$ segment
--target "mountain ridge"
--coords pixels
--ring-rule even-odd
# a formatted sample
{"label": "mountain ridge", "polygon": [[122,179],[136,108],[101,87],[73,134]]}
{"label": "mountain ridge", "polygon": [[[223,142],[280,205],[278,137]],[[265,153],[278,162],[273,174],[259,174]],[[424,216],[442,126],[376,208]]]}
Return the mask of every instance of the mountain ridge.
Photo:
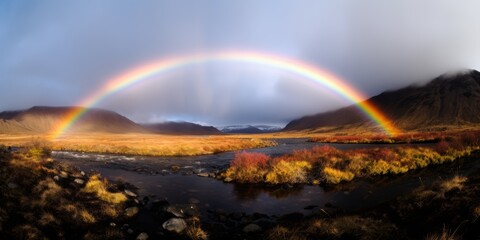
{"label": "mountain ridge", "polygon": [[[396,90],[387,91],[370,98],[366,101],[374,105],[391,120],[397,126],[403,129],[409,130],[438,125],[480,123],[480,105],[476,103],[480,102],[480,72],[473,70],[457,74],[443,74],[423,85],[419,86],[414,85]],[[287,124],[283,131],[301,130],[325,127],[332,127],[349,125],[354,124],[363,124],[371,122],[364,113],[360,112],[355,104],[337,110],[321,113],[296,119]]]}

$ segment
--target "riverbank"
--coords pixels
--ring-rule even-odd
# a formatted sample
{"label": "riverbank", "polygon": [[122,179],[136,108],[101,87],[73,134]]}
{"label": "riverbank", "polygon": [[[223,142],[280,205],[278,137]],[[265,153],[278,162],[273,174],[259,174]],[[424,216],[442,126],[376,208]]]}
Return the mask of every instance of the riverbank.
{"label": "riverbank", "polygon": [[[480,179],[476,171],[446,178],[442,172],[455,169],[464,162],[476,161],[480,157],[476,151],[468,158],[463,158],[431,170],[430,178],[440,178],[432,183],[425,181],[420,187],[410,188],[407,194],[366,208],[348,210],[331,202],[305,206],[301,208],[304,212],[286,212],[280,215],[269,215],[258,212],[249,213],[241,211],[231,212],[216,208],[208,208],[206,216],[201,214],[207,203],[191,198],[188,203],[176,204],[159,196],[140,195],[141,190],[124,181],[108,182],[97,174],[83,173],[69,165],[51,160],[48,156],[49,150],[42,147],[34,146],[21,153],[13,153],[2,147],[1,164],[0,187],[2,191],[0,213],[0,237],[8,239],[41,239],[45,237],[52,239],[147,239],[159,239],[316,239],[320,238],[339,239],[420,239],[450,239],[441,236],[460,238],[478,236],[480,209],[478,202],[480,190]],[[352,183],[331,184],[348,197],[348,192],[354,192]],[[282,199],[280,189],[272,188],[272,194]],[[372,179],[374,185],[381,184],[382,179]],[[248,185],[254,190],[260,185]],[[190,191],[182,188],[176,191]],[[183,176],[187,177],[200,178],[197,176]]]}
{"label": "riverbank", "polygon": [[242,152],[236,154],[229,167],[222,175],[223,179],[228,182],[280,184],[294,184],[299,183],[316,184],[336,184],[350,181],[356,178],[366,178],[381,175],[395,175],[430,166],[454,161],[464,157],[468,157],[474,152],[480,150],[480,132],[468,132],[470,133],[455,134],[441,139],[434,145],[428,147],[410,146],[399,146],[388,148],[364,148],[348,150],[340,150],[327,145],[315,147],[309,150],[297,150],[292,153],[277,157],[271,157],[265,154],[259,153]]}
{"label": "riverbank", "polygon": [[181,136],[150,134],[123,134],[101,133],[79,133],[62,136],[56,139],[52,139],[46,135],[12,135],[0,134],[0,144],[11,146],[22,147],[26,145],[33,140],[36,140],[48,143],[50,149],[60,151],[70,151],[96,153],[131,155],[156,156],[191,156],[215,154],[223,152],[265,147],[274,146],[277,142],[260,138],[250,138],[247,136],[236,135],[208,136]]}
{"label": "riverbank", "polygon": [[[110,182],[97,174],[88,174],[73,167],[53,160],[49,156],[51,151],[41,143],[35,142],[26,147],[19,152],[15,152],[5,146],[0,146],[0,189],[2,193],[0,197],[0,239],[126,239],[147,240],[150,233],[150,239],[156,239],[160,236],[172,239],[206,239],[206,234],[200,227],[198,215],[194,214],[178,216],[175,204],[171,205],[166,201],[160,201],[150,202],[148,197],[140,199],[134,186],[124,182]],[[158,224],[154,233],[145,231],[152,229],[138,224],[143,212],[156,212],[147,216],[155,216]],[[147,205],[156,207],[151,207],[147,210]]]}

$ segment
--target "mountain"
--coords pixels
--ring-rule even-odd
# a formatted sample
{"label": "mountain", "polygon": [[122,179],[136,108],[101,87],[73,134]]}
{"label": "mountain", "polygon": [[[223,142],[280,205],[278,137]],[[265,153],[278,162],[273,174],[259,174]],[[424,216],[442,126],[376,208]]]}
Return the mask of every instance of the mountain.
{"label": "mountain", "polygon": [[265,125],[233,125],[229,126],[225,126],[220,130],[225,133],[246,134],[265,133],[276,132],[281,130],[281,128],[280,127]]}
{"label": "mountain", "polygon": [[[77,107],[52,107],[36,106],[26,110],[14,111],[5,111],[0,113],[0,133],[45,133],[50,131],[60,124],[63,118],[72,110]],[[125,117],[115,112],[99,109],[90,109],[71,127],[71,131],[84,132],[110,132],[115,133],[138,132],[147,132],[146,129]]]}
{"label": "mountain", "polygon": [[155,133],[165,134],[186,135],[213,135],[224,134],[216,128],[211,126],[203,126],[198,124],[186,122],[163,122],[165,123],[146,124],[142,124],[143,127]]}
{"label": "mountain", "polygon": [[[365,101],[372,103],[392,121],[397,127],[405,129],[415,129],[443,125],[456,125],[476,123],[480,123],[480,79],[480,73],[475,70],[471,70],[453,74],[444,74],[434,79],[425,85],[421,86],[411,86],[394,91],[384,92]],[[291,122],[283,129],[283,131],[313,129],[323,127],[335,127],[356,124],[365,124],[371,121],[353,105],[348,107],[342,108],[337,110],[300,118]]]}

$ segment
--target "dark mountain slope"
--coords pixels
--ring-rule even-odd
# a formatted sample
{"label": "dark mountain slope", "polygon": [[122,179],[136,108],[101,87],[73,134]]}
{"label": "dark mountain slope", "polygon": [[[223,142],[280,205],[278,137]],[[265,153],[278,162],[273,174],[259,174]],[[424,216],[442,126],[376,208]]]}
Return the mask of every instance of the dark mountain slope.
{"label": "dark mountain slope", "polygon": [[[411,86],[399,90],[386,92],[371,98],[367,100],[375,105],[393,121],[398,127],[406,129],[411,129],[437,125],[454,125],[474,123],[480,123],[480,72],[473,70],[456,74],[446,74],[436,78],[424,86]],[[301,118],[290,122],[283,130],[299,130],[310,129],[329,126],[341,126],[351,124],[369,123],[369,119],[354,106],[350,106],[335,111],[318,114]]]}

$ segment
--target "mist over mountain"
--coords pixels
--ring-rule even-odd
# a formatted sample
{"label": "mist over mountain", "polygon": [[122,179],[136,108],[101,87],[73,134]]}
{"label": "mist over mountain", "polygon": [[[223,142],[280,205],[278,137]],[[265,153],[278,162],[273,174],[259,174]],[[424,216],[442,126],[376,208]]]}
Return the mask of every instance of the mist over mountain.
{"label": "mist over mountain", "polygon": [[[396,126],[407,130],[442,125],[457,125],[475,123],[480,123],[480,79],[480,73],[475,70],[469,70],[460,72],[444,74],[432,80],[428,83],[422,86],[411,86],[397,90],[384,92],[367,100],[379,108],[387,117],[391,119]],[[312,116],[306,116],[290,122],[284,129],[285,131],[311,129],[330,126],[341,126],[353,124],[360,124],[372,122],[354,105],[336,110],[324,113],[320,113]]]}

